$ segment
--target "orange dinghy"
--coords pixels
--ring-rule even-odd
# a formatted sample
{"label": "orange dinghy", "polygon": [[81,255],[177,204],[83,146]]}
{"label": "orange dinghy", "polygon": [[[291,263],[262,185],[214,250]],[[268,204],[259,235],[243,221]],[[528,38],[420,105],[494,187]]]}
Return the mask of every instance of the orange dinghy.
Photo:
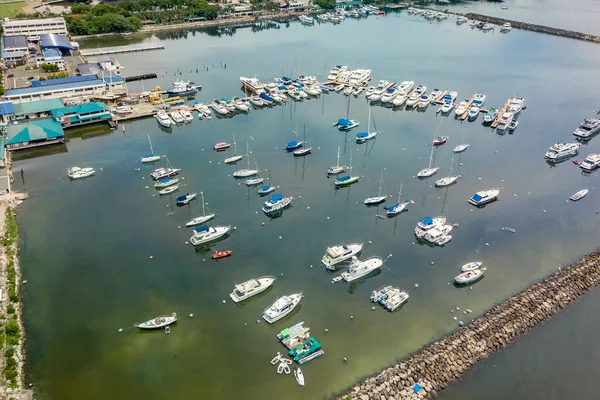
{"label": "orange dinghy", "polygon": [[233,251],[229,250],[224,250],[226,251],[215,251],[215,253],[210,257],[213,259],[218,259],[227,257],[231,255]]}

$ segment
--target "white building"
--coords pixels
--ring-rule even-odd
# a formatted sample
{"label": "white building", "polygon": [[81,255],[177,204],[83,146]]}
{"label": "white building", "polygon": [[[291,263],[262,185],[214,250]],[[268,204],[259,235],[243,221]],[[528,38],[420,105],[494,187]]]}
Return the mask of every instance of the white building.
{"label": "white building", "polygon": [[2,59],[8,63],[13,63],[18,61],[25,60],[29,54],[28,50],[27,41],[25,36],[8,36],[4,35],[2,39],[3,44],[2,49]]}
{"label": "white building", "polygon": [[21,20],[11,20],[5,17],[2,21],[2,26],[4,35],[9,36],[13,36],[22,35],[26,36],[28,40],[39,40],[39,35],[46,33],[54,33],[64,35],[68,35],[65,19],[61,17],[56,18],[37,19]]}
{"label": "white building", "polygon": [[63,58],[58,50],[54,49],[43,49],[43,56],[36,56],[36,65],[39,69],[43,64],[53,64],[58,66],[58,68],[62,71],[66,70],[66,62]]}

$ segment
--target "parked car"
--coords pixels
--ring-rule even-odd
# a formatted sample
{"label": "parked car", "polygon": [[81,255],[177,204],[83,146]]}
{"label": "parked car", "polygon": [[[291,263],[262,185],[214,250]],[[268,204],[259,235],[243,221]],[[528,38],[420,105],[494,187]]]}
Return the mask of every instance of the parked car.
{"label": "parked car", "polygon": [[14,74],[9,74],[8,73],[7,78],[13,78],[14,76]]}
{"label": "parked car", "polygon": [[26,79],[28,80],[32,80],[36,79],[32,76],[31,76]]}

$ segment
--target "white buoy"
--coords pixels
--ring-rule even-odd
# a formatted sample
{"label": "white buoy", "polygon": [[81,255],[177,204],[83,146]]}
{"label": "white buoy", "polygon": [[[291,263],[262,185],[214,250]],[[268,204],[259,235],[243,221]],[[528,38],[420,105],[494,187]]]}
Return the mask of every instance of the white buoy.
{"label": "white buoy", "polygon": [[355,317],[352,315],[349,317],[352,319]]}
{"label": "white buoy", "polygon": [[456,307],[456,310],[460,310],[460,307]]}
{"label": "white buoy", "polygon": [[327,220],[331,219],[329,218],[331,217],[327,216]]}
{"label": "white buoy", "polygon": [[189,318],[191,318],[195,315],[192,313],[190,315],[189,313]]}
{"label": "white buoy", "polygon": [[489,243],[486,242],[485,245],[488,246],[489,246]]}
{"label": "white buoy", "polygon": [[123,328],[119,328],[119,330],[117,331],[122,332],[123,330]]}
{"label": "white buoy", "polygon": [[263,221],[261,225],[264,226],[265,226],[265,223]]}
{"label": "white buoy", "polygon": [[307,206],[307,209],[310,209],[310,206]]}
{"label": "white buoy", "polygon": [[326,327],[325,330],[325,332],[328,332],[329,331]]}
{"label": "white buoy", "polygon": [[434,265],[434,261],[431,261],[431,265]]}
{"label": "white buoy", "polygon": [[279,236],[279,239],[282,239],[282,236]]}
{"label": "white buoy", "polygon": [[222,303],[225,304],[226,302],[226,300],[223,300]]}
{"label": "white buoy", "polygon": [[451,308],[450,313],[454,313],[454,310],[452,309]]}
{"label": "white buoy", "polygon": [[458,317],[453,317],[453,321],[454,319],[456,322],[457,318]]}
{"label": "white buoy", "polygon": [[463,321],[459,321],[459,324],[457,324],[461,327],[465,326],[464,325]]}
{"label": "white buoy", "polygon": [[187,241],[186,240],[185,245],[188,245],[190,243]]}
{"label": "white buoy", "polygon": [[347,362],[347,358],[344,357],[343,360],[345,362]]}
{"label": "white buoy", "polygon": [[151,259],[153,259],[153,256],[148,257]]}

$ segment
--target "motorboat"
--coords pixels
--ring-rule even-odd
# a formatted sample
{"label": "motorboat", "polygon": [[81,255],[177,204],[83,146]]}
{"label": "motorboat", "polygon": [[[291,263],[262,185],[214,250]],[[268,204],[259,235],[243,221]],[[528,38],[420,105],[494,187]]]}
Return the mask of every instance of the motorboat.
{"label": "motorboat", "polygon": [[469,146],[469,144],[462,144],[455,146],[453,150],[454,153],[460,153],[466,150]]}
{"label": "motorboat", "polygon": [[197,193],[187,193],[184,195],[180,196],[176,198],[176,204],[179,206],[186,205],[197,197]]}
{"label": "motorboat", "polygon": [[485,23],[480,29],[484,31],[494,30],[492,29],[494,29],[494,25],[493,25],[489,23]]}
{"label": "motorboat", "polygon": [[228,108],[219,100],[214,100],[211,104],[212,109],[217,113],[221,115],[227,115],[229,112]]}
{"label": "motorboat", "polygon": [[173,123],[173,122],[169,117],[164,111],[163,111],[156,113],[155,117],[158,123],[162,126],[166,128],[170,128]]}
{"label": "motorboat", "polygon": [[474,261],[465,264],[461,267],[461,271],[464,272],[471,271],[479,269],[482,265],[483,263],[480,261]]}
{"label": "motorboat", "polygon": [[502,132],[508,129],[508,127],[513,120],[514,116],[515,115],[511,112],[504,112],[502,115],[496,128],[497,131]]}
{"label": "motorboat", "polygon": [[460,25],[469,21],[468,20],[466,17],[462,16],[458,16],[456,22],[457,25]]}
{"label": "motorboat", "polygon": [[468,102],[464,101],[461,101],[458,105],[455,110],[455,115],[458,117],[460,117],[466,113],[469,107]]}
{"label": "motorboat", "polygon": [[395,87],[389,87],[385,92],[380,99],[381,103],[390,103],[396,96],[399,92],[397,88]]}
{"label": "motorboat", "polygon": [[211,255],[211,259],[217,260],[223,258],[225,258],[231,256],[232,252],[231,250],[217,251],[216,249],[215,252]]}
{"label": "motorboat", "polygon": [[427,89],[427,87],[425,86],[419,85],[411,92],[407,100],[406,101],[406,105],[409,107],[414,107],[425,93]]}
{"label": "motorboat", "polygon": [[559,162],[571,157],[577,155],[579,150],[582,145],[579,143],[554,143],[545,154],[545,159],[551,162]]}
{"label": "motorboat", "polygon": [[348,131],[358,126],[359,126],[360,122],[344,118],[343,119],[339,119],[333,126],[338,128],[338,130],[343,131]]}
{"label": "motorboat", "polygon": [[455,99],[456,101],[457,95],[458,93],[455,91],[451,91],[444,95],[443,99],[442,97],[442,102],[445,103],[454,103]]}
{"label": "motorboat", "polygon": [[494,188],[495,189],[490,189],[478,192],[473,195],[468,201],[472,205],[479,207],[497,200],[500,193],[500,189]]}
{"label": "motorboat", "polygon": [[303,372],[302,371],[298,366],[294,372],[294,375],[298,384],[298,385],[303,386],[305,385],[305,381]]}
{"label": "motorboat", "polygon": [[260,184],[264,182],[264,179],[261,177],[255,176],[245,180],[246,187],[247,186],[255,186]]}
{"label": "motorboat", "polygon": [[358,69],[353,71],[350,75],[348,80],[348,84],[352,86],[359,86],[363,84],[371,79],[371,72],[373,72],[369,69]]}
{"label": "motorboat", "polygon": [[512,113],[515,115],[517,115],[523,110],[524,106],[524,98],[522,97],[512,97],[510,101],[508,106],[507,111]]}
{"label": "motorboat", "polygon": [[506,22],[508,23],[503,24],[500,30],[500,32],[508,32],[512,30],[512,26],[511,26],[510,22]]}
{"label": "motorboat", "polygon": [[421,239],[422,239],[433,245],[441,246],[450,241],[452,237],[449,233],[453,229],[453,225],[444,225],[442,226],[438,226],[431,229],[425,233]]}
{"label": "motorboat", "polygon": [[398,92],[398,94],[408,94],[409,92],[413,87],[415,83],[414,81],[404,81],[400,83],[397,88]]}
{"label": "motorboat", "polygon": [[407,302],[409,298],[409,293],[398,288],[391,286],[386,286],[384,287],[373,291],[370,297],[371,301],[379,304],[389,311],[393,312]]}
{"label": "motorboat", "polygon": [[344,91],[344,95],[349,96],[354,93],[354,87],[351,86],[349,87]]}
{"label": "motorboat", "polygon": [[364,88],[365,87],[359,86],[361,87],[354,88],[354,89],[353,93],[355,97],[357,97],[363,92]]}
{"label": "motorboat", "polygon": [[189,123],[193,121],[193,116],[189,111],[184,109],[180,109],[179,111],[182,116],[182,117],[186,123]]}
{"label": "motorboat", "polygon": [[303,15],[300,15],[299,18],[300,22],[305,25],[314,25],[315,21],[312,17],[307,16]]}
{"label": "motorboat", "polygon": [[158,181],[165,178],[174,176],[178,174],[180,170],[175,168],[168,167],[166,168],[162,167],[154,170],[151,174],[151,178]]}
{"label": "motorboat", "polygon": [[181,124],[185,122],[184,118],[183,117],[180,112],[176,111],[174,111],[170,113],[170,115],[171,119],[177,124]]}
{"label": "motorboat", "polygon": [[443,92],[443,91],[438,88],[434,88],[431,93],[430,95],[431,101],[434,101],[440,97]]}
{"label": "motorboat", "polygon": [[276,189],[276,187],[268,185],[264,185],[266,186],[260,186],[262,187],[258,190],[258,194],[262,196],[266,195],[275,191]]}
{"label": "motorboat", "polygon": [[177,313],[173,313],[170,315],[161,315],[143,322],[138,323],[134,324],[134,327],[145,330],[150,330],[161,329],[169,326],[177,322]]}
{"label": "motorboat", "polygon": [[168,186],[158,192],[160,196],[166,195],[174,192],[178,190],[179,186],[176,184],[174,185]]}
{"label": "motorboat", "polygon": [[352,261],[347,271],[343,272],[341,276],[346,282],[350,283],[354,281],[362,278],[368,275],[378,269],[383,265],[383,259],[378,256],[374,256],[361,261],[355,256],[353,256]]}
{"label": "motorboat", "polygon": [[91,176],[95,174],[95,170],[93,168],[89,167],[79,167],[75,166],[68,169],[68,177],[73,180],[86,178]]}
{"label": "motorboat", "polygon": [[187,81],[176,80],[172,85],[167,91],[167,94],[173,96],[184,95],[188,95],[193,94],[201,90],[201,86],[197,85],[193,82]]}
{"label": "motorboat", "polygon": [[345,84],[341,83],[334,87],[334,91],[338,93],[342,91],[343,89],[344,91]]}
{"label": "motorboat", "polygon": [[485,268],[481,268],[483,269],[478,269],[470,271],[464,272],[455,277],[454,280],[455,284],[460,285],[465,285],[473,283],[477,281],[482,278],[485,272]]}
{"label": "motorboat", "polygon": [[496,108],[492,107],[491,107],[483,118],[484,125],[485,124],[491,124],[496,118],[498,114],[498,110]]}
{"label": "motorboat", "polygon": [[362,251],[364,244],[362,243],[353,243],[351,244],[341,244],[333,246],[327,248],[325,254],[322,258],[322,262],[328,270],[334,270],[336,265],[345,261],[357,255]]}
{"label": "motorboat", "polygon": [[131,106],[127,105],[123,105],[115,108],[112,112],[117,114],[120,115],[128,115],[133,113],[133,109]]}
{"label": "motorboat", "polygon": [[293,198],[291,197],[284,197],[280,194],[275,194],[270,197],[269,200],[264,203],[262,210],[265,214],[269,215],[275,213],[284,209],[291,205]]}
{"label": "motorboat", "polygon": [[421,96],[417,104],[417,107],[421,109],[427,108],[430,103],[431,103],[432,99],[431,95],[425,95]]}
{"label": "motorboat", "polygon": [[518,121],[516,119],[512,119],[514,120],[509,124],[507,129],[508,129],[509,132],[513,132],[518,126]]}
{"label": "motorboat", "polygon": [[449,186],[453,184],[458,180],[459,176],[455,175],[453,176],[449,176],[439,179],[435,182],[435,186],[438,187],[444,187]]}
{"label": "motorboat", "polygon": [[570,200],[573,201],[577,201],[586,196],[589,191],[588,189],[584,189],[577,192],[570,196]]}
{"label": "motorboat", "polygon": [[263,277],[254,278],[241,283],[235,285],[234,290],[230,294],[230,298],[236,303],[243,301],[251,297],[263,292],[267,289],[272,286],[277,278],[274,276],[261,276]]}
{"label": "motorboat", "polygon": [[247,91],[252,93],[257,94],[264,92],[265,88],[265,87],[258,79],[254,78],[240,77],[240,80],[244,88],[244,91]]}
{"label": "motorboat", "polygon": [[444,102],[444,103],[441,108],[441,112],[444,114],[446,114],[450,113],[455,106],[454,102],[450,101],[448,102]]}
{"label": "motorboat", "polygon": [[293,311],[293,310],[300,302],[303,296],[302,292],[286,295],[279,298],[269,307],[265,309],[262,316],[264,320],[269,323],[273,323],[281,319]]}
{"label": "motorboat", "polygon": [[347,66],[335,65],[330,71],[328,75],[327,79],[331,81],[335,81],[337,78],[340,72],[345,71],[347,70]]}
{"label": "motorboat", "polygon": [[435,146],[440,146],[446,143],[448,139],[448,137],[446,136],[439,136],[433,140],[432,145]]}
{"label": "motorboat", "polygon": [[216,151],[222,151],[226,150],[232,146],[228,143],[226,142],[219,142],[215,144],[213,148]]}
{"label": "motorboat", "polygon": [[193,234],[190,238],[190,243],[195,246],[203,244],[220,238],[227,234],[231,228],[230,226],[219,226],[211,227],[204,225],[193,230]]}
{"label": "motorboat", "polygon": [[429,217],[425,217],[420,220],[416,225],[415,230],[415,236],[420,239],[423,238],[426,233],[430,230],[437,227],[443,227],[446,223],[446,217],[440,217],[435,217],[433,218]]}
{"label": "motorboat", "polygon": [[371,88],[368,90],[366,95],[368,100],[372,102],[379,101],[385,92],[390,86],[391,85],[389,81],[384,80],[380,80],[375,88]]}
{"label": "motorboat", "polygon": [[175,178],[176,179],[164,178],[159,180],[154,184],[154,188],[158,189],[170,186],[175,185],[179,182],[179,179]]}
{"label": "motorboat", "polygon": [[304,144],[304,142],[302,141],[291,141],[286,144],[285,149],[287,151],[292,151],[301,148]]}
{"label": "motorboat", "polygon": [[250,108],[249,101],[245,99],[240,99],[239,97],[235,97],[233,98],[232,98],[231,102],[236,109],[243,112],[249,112]]}
{"label": "motorboat", "polygon": [[579,164],[580,168],[586,171],[592,171],[600,167],[600,154],[589,154],[584,161]]}
{"label": "motorboat", "polygon": [[573,133],[576,137],[583,138],[588,138],[594,135],[600,131],[600,119],[586,118]]}
{"label": "motorboat", "polygon": [[[257,107],[261,107],[265,105],[262,100],[258,95],[253,95],[249,97],[249,102],[253,105]],[[292,92],[289,92],[290,96]],[[292,98],[294,98],[293,96]]]}
{"label": "motorboat", "polygon": [[473,106],[469,109],[468,116],[469,121],[474,121],[478,116],[480,112],[480,108],[475,106]]}
{"label": "motorboat", "polygon": [[404,104],[405,104],[408,98],[408,95],[406,94],[399,94],[393,99],[392,104],[395,107],[400,107]]}
{"label": "motorboat", "polygon": [[312,151],[312,147],[303,147],[293,151],[293,156],[296,157],[302,157],[307,155],[311,153]]}

